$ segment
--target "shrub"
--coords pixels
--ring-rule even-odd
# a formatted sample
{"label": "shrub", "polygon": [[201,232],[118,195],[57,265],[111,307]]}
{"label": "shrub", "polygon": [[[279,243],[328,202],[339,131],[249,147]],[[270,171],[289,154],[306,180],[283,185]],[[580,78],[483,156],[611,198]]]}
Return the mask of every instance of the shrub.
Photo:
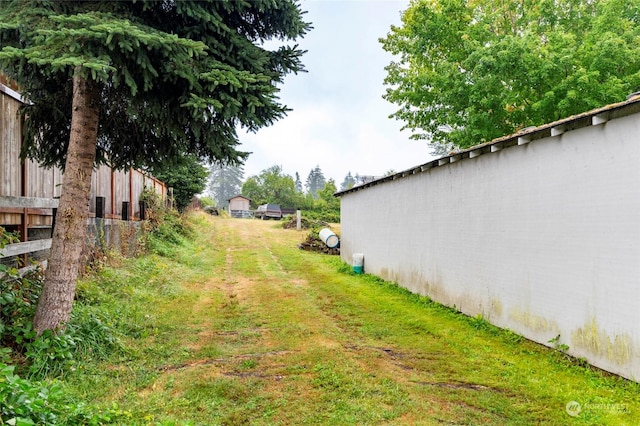
{"label": "shrub", "polygon": [[48,376],[57,376],[78,360],[98,357],[102,359],[122,347],[113,330],[105,325],[98,315],[81,303],[77,303],[71,315],[71,319],[64,332],[45,331],[41,336],[37,336],[32,324],[38,298],[42,289],[43,279],[41,272],[37,270],[22,277],[12,268],[0,281],[0,345],[6,349],[0,353],[0,362],[8,362],[12,359],[21,363],[28,372],[30,378],[42,378]]}
{"label": "shrub", "polygon": [[42,276],[39,269],[22,277],[15,268],[8,268],[4,277],[0,279],[0,345],[9,348],[17,354],[24,354],[27,349],[27,345],[32,342],[36,335],[31,323],[34,316],[37,300],[42,288]]}
{"label": "shrub", "polygon": [[122,411],[115,406],[107,410],[102,410],[72,401],[67,399],[59,383],[44,384],[21,378],[14,373],[15,367],[0,363],[0,424],[19,425],[44,425],[77,424],[93,425],[115,423],[121,423],[126,419],[131,417],[130,413]]}

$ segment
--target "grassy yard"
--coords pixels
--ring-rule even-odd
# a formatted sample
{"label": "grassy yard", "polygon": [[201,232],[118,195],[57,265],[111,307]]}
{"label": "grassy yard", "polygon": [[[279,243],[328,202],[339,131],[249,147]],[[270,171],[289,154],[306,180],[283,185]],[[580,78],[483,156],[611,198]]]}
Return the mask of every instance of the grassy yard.
{"label": "grassy yard", "polygon": [[75,397],[105,407],[115,403],[127,413],[125,424],[192,425],[296,425],[300,424],[489,425],[637,424],[640,417],[640,386],[584,365],[560,353],[525,340],[511,332],[498,330],[481,319],[469,318],[368,275],[355,275],[336,257],[302,251],[296,247],[306,236],[306,231],[285,230],[273,221],[230,219],[196,215],[191,220],[197,232],[184,245],[160,247],[163,256],[151,255],[107,268],[79,284],[79,298],[85,305],[102,308],[108,325],[121,332],[122,348],[105,360],[83,362],[64,376],[64,390]]}

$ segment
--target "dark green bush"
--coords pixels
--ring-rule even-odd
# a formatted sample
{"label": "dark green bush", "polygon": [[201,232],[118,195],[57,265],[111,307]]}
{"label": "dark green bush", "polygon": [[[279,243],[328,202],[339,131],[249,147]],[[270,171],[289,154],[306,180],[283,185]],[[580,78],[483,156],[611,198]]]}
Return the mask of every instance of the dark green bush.
{"label": "dark green bush", "polygon": [[0,279],[0,345],[17,353],[24,354],[28,346],[34,339],[36,335],[31,323],[34,316],[37,300],[42,288],[42,274],[37,271],[21,277],[15,268],[8,268],[4,277]]}
{"label": "dark green bush", "polygon": [[7,362],[12,359],[19,361],[31,378],[42,378],[46,376],[56,376],[62,373],[75,362],[79,360],[98,357],[102,359],[122,347],[113,330],[105,325],[104,321],[87,305],[77,302],[71,315],[71,320],[63,332],[46,331],[39,337],[33,329],[32,324],[38,298],[42,289],[43,277],[39,269],[21,277],[15,269],[9,269],[4,277],[0,279],[0,346],[5,349],[0,354],[0,361]]}
{"label": "dark green bush", "polygon": [[126,423],[126,419],[131,417],[130,413],[122,411],[115,407],[105,410],[101,410],[67,399],[60,384],[56,382],[46,384],[21,378],[14,373],[15,367],[0,363],[0,424],[19,425],[25,426],[32,425],[95,425],[117,423],[121,424]]}

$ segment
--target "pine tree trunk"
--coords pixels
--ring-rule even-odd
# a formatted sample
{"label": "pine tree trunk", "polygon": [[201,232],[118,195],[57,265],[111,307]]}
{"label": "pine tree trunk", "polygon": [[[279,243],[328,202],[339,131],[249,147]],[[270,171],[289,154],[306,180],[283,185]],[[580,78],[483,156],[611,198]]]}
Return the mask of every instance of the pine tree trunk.
{"label": "pine tree trunk", "polygon": [[64,328],[70,317],[81,260],[81,254],[86,241],[88,209],[92,174],[95,157],[99,114],[99,93],[96,82],[82,77],[77,69],[73,79],[73,92],[71,132],[59,204],[49,260],[43,290],[39,299],[33,325],[38,334],[49,329],[53,330]]}

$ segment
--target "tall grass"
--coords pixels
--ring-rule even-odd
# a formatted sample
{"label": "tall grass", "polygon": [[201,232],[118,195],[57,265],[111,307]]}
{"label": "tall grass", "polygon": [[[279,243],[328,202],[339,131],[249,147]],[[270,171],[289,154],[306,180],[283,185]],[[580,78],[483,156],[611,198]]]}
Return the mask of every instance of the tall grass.
{"label": "tall grass", "polygon": [[[299,250],[297,246],[307,233],[283,229],[273,222],[229,219],[196,214],[188,217],[187,223],[174,229],[176,234],[153,242],[149,254],[137,259],[119,259],[79,281],[76,314],[84,336],[95,332],[95,347],[80,347],[78,342],[74,350],[81,353],[65,371],[59,385],[67,399],[87,402],[101,415],[115,413],[105,423],[157,425],[422,424],[491,424],[501,425],[552,424],[632,425],[640,415],[640,386],[567,357],[561,352],[530,342],[514,333],[498,329],[481,317],[469,317],[373,276],[356,274],[338,258]],[[566,406],[575,400],[582,408],[576,417],[569,415]]]}

